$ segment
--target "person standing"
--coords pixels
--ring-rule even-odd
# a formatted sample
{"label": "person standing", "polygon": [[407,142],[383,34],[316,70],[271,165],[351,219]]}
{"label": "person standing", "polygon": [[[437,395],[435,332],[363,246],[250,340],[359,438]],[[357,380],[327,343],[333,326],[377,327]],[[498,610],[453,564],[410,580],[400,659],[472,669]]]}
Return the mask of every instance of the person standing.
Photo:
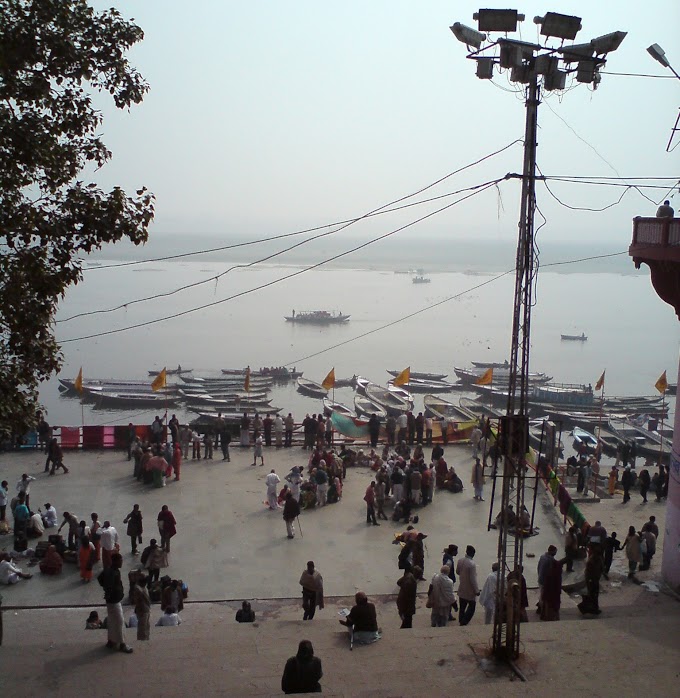
{"label": "person standing", "polygon": [[58,534],[64,526],[68,524],[68,548],[71,550],[75,550],[78,533],[79,521],[78,517],[67,511],[63,513],[63,520],[57,531]]}
{"label": "person standing", "polygon": [[468,624],[474,615],[476,606],[476,597],[481,594],[477,581],[477,576],[476,563],[473,561],[476,551],[473,546],[469,545],[466,548],[466,556],[458,561],[456,571],[459,578],[459,584],[458,595],[460,603],[459,624],[463,626]]}
{"label": "person standing", "polygon": [[626,465],[623,473],[621,479],[621,484],[624,490],[623,503],[627,503],[630,499],[630,494],[629,490],[633,484],[634,478],[630,465]]}
{"label": "person standing", "polygon": [[278,484],[280,483],[280,479],[273,468],[265,480],[267,488],[267,502],[270,510],[275,510],[279,508],[276,489]]}
{"label": "person standing", "polygon": [[277,449],[281,448],[283,444],[283,440],[284,424],[283,420],[279,414],[277,414],[274,419],[274,426],[273,424],[275,439],[275,444]]}
{"label": "person standing", "polygon": [[647,498],[647,494],[650,488],[651,482],[651,478],[647,469],[643,469],[639,475],[640,490],[640,494],[642,498],[641,504],[644,504],[648,502]]}
{"label": "person standing", "polygon": [[482,438],[482,431],[478,424],[473,429],[470,435],[470,443],[472,451],[472,457],[476,459],[478,458],[480,447],[480,442]]}
{"label": "person standing", "polygon": [[281,681],[281,690],[286,694],[313,693],[320,693],[322,689],[319,682],[323,675],[321,661],[314,654],[312,643],[308,640],[301,640],[296,656],[289,658],[286,663]]}
{"label": "person standing", "polygon": [[499,564],[496,562],[492,564],[492,570],[487,577],[482,588],[480,595],[480,604],[485,610],[485,624],[491,624],[494,619],[496,600],[496,592],[499,575]]}
{"label": "person standing", "polygon": [[634,526],[630,526],[628,534],[624,542],[624,546],[629,566],[628,578],[633,578],[638,565],[642,563],[642,557],[641,538],[636,531]]}
{"label": "person standing", "polygon": [[547,552],[541,555],[537,564],[537,577],[539,592],[539,600],[537,606],[537,613],[541,614],[543,606],[543,592],[546,572],[555,558],[557,551],[556,546],[550,545],[547,550]]}
{"label": "person standing", "polygon": [[380,430],[380,423],[379,419],[374,412],[369,418],[368,425],[369,436],[371,447],[375,449],[378,443]]}
{"label": "person standing", "polygon": [[650,568],[652,559],[656,551],[656,537],[652,531],[648,529],[643,529],[640,535],[642,542],[643,540],[642,551],[642,557],[643,561],[639,571],[644,571]]}
{"label": "person standing", "polygon": [[254,462],[250,465],[255,466],[259,457],[261,461],[260,466],[264,466],[263,447],[263,441],[262,436],[258,435],[255,439],[254,450]]}
{"label": "person standing", "polygon": [[622,549],[620,541],[618,540],[616,532],[612,532],[610,536],[605,539],[604,544],[604,550],[603,571],[602,575],[605,579],[609,579],[608,575],[613,559],[613,553]]}
{"label": "person standing", "polygon": [[91,580],[93,567],[96,561],[96,553],[94,545],[87,536],[83,536],[80,541],[79,556],[78,560],[79,564],[80,577],[84,583],[89,583]]}
{"label": "person standing", "polygon": [[397,426],[398,430],[397,439],[398,443],[401,444],[406,441],[407,437],[408,425],[408,417],[405,412],[401,412],[397,420]]}
{"label": "person standing", "polygon": [[119,536],[115,528],[111,525],[109,521],[105,521],[100,530],[101,540],[102,565],[104,569],[108,569],[111,565],[112,556],[119,551]]}
{"label": "person standing", "polygon": [[578,547],[577,530],[575,526],[571,526],[568,531],[565,537],[565,550],[566,572],[569,573],[573,572],[573,565],[578,553]]}
{"label": "person standing", "polygon": [[447,564],[440,567],[440,572],[434,575],[428,593],[428,598],[431,609],[431,627],[445,627],[448,623],[451,606],[455,603],[454,585],[449,575],[451,570]]}
{"label": "person standing", "polygon": [[383,480],[378,480],[374,488],[376,512],[377,517],[385,520],[389,520],[384,511],[385,497],[385,485]]}
{"label": "person standing", "polygon": [[375,511],[375,481],[371,481],[370,485],[367,487],[364,498],[367,508],[366,519],[366,523],[376,526],[380,525],[377,521]]}
{"label": "person standing", "polygon": [[111,560],[111,566],[103,570],[98,576],[98,582],[103,587],[107,610],[107,627],[108,635],[107,648],[117,648],[122,652],[129,654],[134,651],[124,641],[124,630],[125,626],[121,602],[124,597],[124,590],[120,572],[122,565],[122,556],[118,553],[113,553]]}
{"label": "person standing", "polygon": [[589,613],[598,615],[602,612],[599,607],[599,595],[600,585],[599,581],[603,570],[603,566],[601,549],[599,545],[590,545],[588,551],[588,557],[585,568],[585,578],[587,590],[587,594],[578,605],[579,610],[583,614]]}
{"label": "person standing", "polygon": [[223,430],[220,432],[220,444],[223,455],[223,459],[230,463],[230,455],[229,446],[231,442],[231,434],[227,425],[225,421]]}
{"label": "person standing", "polygon": [[328,486],[328,474],[325,469],[326,465],[325,461],[321,460],[318,467],[315,472],[314,478],[317,486],[317,498],[320,506],[325,506],[327,502]]}
{"label": "person standing", "polygon": [[294,521],[299,516],[300,510],[298,500],[293,495],[292,491],[289,491],[286,496],[283,511],[283,518],[285,522],[287,531],[287,535],[289,539],[294,538],[295,534]]}
{"label": "person standing", "polygon": [[30,490],[31,482],[35,480],[36,478],[25,473],[21,477],[16,486],[16,490],[19,495],[24,494],[25,496],[25,504],[30,510]]}
{"label": "person standing", "polygon": [[9,495],[8,494],[8,482],[4,479],[0,484],[0,521],[6,521],[6,509]]}
{"label": "person standing", "polygon": [[131,593],[131,600],[134,605],[135,613],[138,619],[137,630],[137,640],[146,641],[150,640],[150,616],[151,604],[149,592],[147,587],[148,577],[142,574],[137,577],[137,582],[133,585]]}
{"label": "person standing", "polygon": [[402,621],[400,629],[405,629],[412,628],[412,618],[416,611],[417,587],[417,578],[422,572],[419,568],[415,567],[415,574],[412,570],[410,565],[407,565],[403,576],[396,582],[399,587],[399,591],[396,603],[399,615]]}
{"label": "person standing", "polygon": [[295,422],[291,412],[289,412],[284,421],[285,432],[285,436],[284,447],[292,447],[292,438]]}
{"label": "person standing", "polygon": [[314,618],[317,605],[320,609],[324,609],[323,580],[322,576],[315,568],[314,561],[308,561],[306,570],[304,570],[300,578],[299,583],[302,587],[302,605],[304,612],[303,620],[310,620]]}
{"label": "person standing", "polygon": [[474,499],[478,501],[483,501],[483,495],[484,475],[482,463],[478,457],[475,457],[475,462],[472,469],[472,474],[471,483],[473,484],[474,492]]}
{"label": "person standing", "polygon": [[240,421],[240,446],[246,448],[249,446],[250,438],[249,434],[250,424],[250,419],[245,411]]}
{"label": "person standing", "polygon": [[542,621],[560,621],[561,596],[562,590],[562,566],[561,562],[555,559],[556,547],[550,546],[547,553],[542,556],[543,561],[543,566],[539,567],[540,589],[541,597],[539,613]]}
{"label": "person standing", "polygon": [[138,553],[137,544],[142,542],[143,524],[143,517],[138,504],[134,504],[133,509],[124,519],[123,523],[127,525],[127,534],[131,540],[132,555],[137,555]]}
{"label": "person standing", "polygon": [[264,442],[266,446],[272,446],[272,439],[273,419],[271,418],[271,414],[268,413],[263,421],[263,426]]}
{"label": "person standing", "polygon": [[189,445],[192,440],[192,431],[188,425],[183,425],[180,431],[180,444],[182,449],[182,453],[184,460],[188,460],[189,456]]}
{"label": "person standing", "polygon": [[167,505],[163,505],[162,508],[157,517],[157,521],[161,540],[161,549],[169,554],[170,551],[170,539],[176,535],[176,520],[174,516]]}
{"label": "person standing", "polygon": [[140,560],[141,564],[148,570],[148,583],[149,587],[154,582],[158,581],[161,568],[167,567],[167,555],[157,544],[156,539],[151,539],[149,544],[142,553]]}
{"label": "person standing", "polygon": [[386,422],[386,426],[387,442],[389,446],[395,446],[397,423],[397,419],[392,415],[388,415]]}

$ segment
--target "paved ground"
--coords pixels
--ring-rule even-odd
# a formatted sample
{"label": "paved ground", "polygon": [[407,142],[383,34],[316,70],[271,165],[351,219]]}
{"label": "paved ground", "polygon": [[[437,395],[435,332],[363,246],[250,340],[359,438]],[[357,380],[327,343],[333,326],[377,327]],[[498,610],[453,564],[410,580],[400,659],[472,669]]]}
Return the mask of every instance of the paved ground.
{"label": "paved ground", "polygon": [[[35,452],[0,455],[0,475],[13,486],[24,471],[37,477],[31,488],[32,507],[51,501],[61,516],[65,509],[84,519],[95,510],[102,521],[109,518],[120,534],[125,572],[139,562],[130,555],[130,543],[122,521],[134,503],[139,503],[145,518],[145,541],[158,535],[155,519],[162,505],[167,503],[178,521],[178,535],[173,539],[169,574],[188,582],[193,599],[288,598],[299,595],[298,577],[308,560],[313,558],[324,576],[326,593],[334,596],[351,595],[360,587],[374,594],[394,594],[399,574],[396,563],[398,548],[392,545],[393,535],[404,526],[385,520],[380,527],[366,526],[363,496],[372,474],[366,469],[352,469],[348,474],[341,502],[300,515],[304,537],[288,540],[280,512],[270,512],[264,505],[265,491],[264,478],[273,466],[282,478],[294,464],[305,464],[307,457],[301,448],[266,451],[266,467],[250,467],[252,451],[233,448],[230,464],[219,460],[184,463],[180,482],[170,482],[163,490],[141,485],[131,476],[132,466],[120,453],[104,452],[67,453],[70,474],[51,477],[43,473],[43,457]],[[446,448],[447,460],[455,464],[467,488],[462,494],[436,493],[433,505],[420,509],[419,529],[427,533],[426,575],[438,571],[443,549],[450,543],[457,543],[462,553],[467,544],[475,545],[481,580],[496,558],[497,532],[486,530],[490,492],[485,503],[474,502],[468,481],[471,461],[468,446]],[[76,605],[100,603],[101,591],[98,584],[81,585],[75,566],[66,566],[61,577],[39,576],[6,590],[4,605]],[[539,556],[550,543],[561,543],[553,506],[541,487],[536,521],[542,533],[526,541],[525,550]],[[528,564],[526,577],[530,586],[535,585],[535,565]],[[11,548],[12,536],[0,537],[0,548]]]}

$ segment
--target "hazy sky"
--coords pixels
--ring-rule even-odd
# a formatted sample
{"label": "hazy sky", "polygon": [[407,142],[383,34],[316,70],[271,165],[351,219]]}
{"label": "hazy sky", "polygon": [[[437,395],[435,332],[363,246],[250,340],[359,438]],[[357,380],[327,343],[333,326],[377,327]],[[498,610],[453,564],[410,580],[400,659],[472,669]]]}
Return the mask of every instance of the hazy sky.
{"label": "hazy sky", "polygon": [[[106,187],[119,184],[132,191],[143,183],[157,195],[157,217],[151,233],[158,242],[166,234],[187,233],[187,248],[200,248],[200,234],[264,236],[353,217],[417,190],[456,169],[523,137],[525,112],[522,94],[514,94],[504,73],[491,82],[476,79],[475,66],[448,28],[456,20],[475,27],[472,15],[480,6],[467,0],[418,2],[411,0],[257,2],[149,0],[118,0],[115,7],[142,27],[147,37],[129,56],[152,86],[144,102],[127,113],[107,105],[103,136],[115,157],[96,178]],[[664,150],[678,112],[680,81],[605,75],[597,92],[584,84],[564,93],[546,93],[539,111],[539,165],[545,174],[632,177],[679,176],[679,149],[670,155]],[[629,32],[620,49],[610,55],[605,71],[670,75],[644,49],[655,41],[666,49],[669,60],[680,70],[677,30],[680,25],[680,4],[675,0],[621,0],[596,3],[564,0],[555,4],[524,1],[517,9],[526,14],[520,38],[536,41],[534,15],[552,11],[583,16],[577,44],[617,29]],[[516,235],[519,183],[514,180],[427,220],[402,235],[513,239]],[[547,238],[597,240],[625,250],[630,241],[632,216],[654,214],[655,206],[630,191],[621,204],[603,213],[571,211],[557,204],[539,184],[538,202],[549,223],[540,233]],[[443,194],[522,170],[522,147],[517,144],[501,155],[453,178],[427,193]],[[566,204],[601,208],[619,198],[622,189],[554,183],[551,188]],[[378,218],[350,232],[367,237],[386,232],[443,204],[439,203]],[[97,9],[112,3],[95,2]]]}

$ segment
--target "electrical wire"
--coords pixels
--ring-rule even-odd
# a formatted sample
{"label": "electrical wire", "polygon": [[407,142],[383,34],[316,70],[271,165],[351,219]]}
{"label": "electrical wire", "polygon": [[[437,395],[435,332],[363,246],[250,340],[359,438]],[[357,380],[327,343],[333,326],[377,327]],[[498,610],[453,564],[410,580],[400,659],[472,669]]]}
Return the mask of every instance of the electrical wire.
{"label": "electrical wire", "polygon": [[[166,261],[204,254],[208,254],[283,239],[316,231],[335,226],[345,226],[376,215],[394,210],[399,210],[404,206],[385,211],[388,207],[424,192],[429,189],[458,174],[502,153],[518,143],[522,143],[523,139],[516,139],[507,145],[457,169],[412,193],[401,197],[370,212],[361,216],[292,232],[214,248],[193,251],[145,260],[137,260],[98,266],[85,269],[84,271],[93,271]],[[424,203],[433,199],[429,199],[418,203]]]}
{"label": "electrical wire", "polygon": [[181,317],[201,310],[219,305],[274,285],[300,275],[355,252],[413,226],[444,211],[495,186],[505,178],[500,178],[479,186],[476,190],[457,200],[387,233],[363,243],[343,252],[275,280],[219,300],[162,317],[149,320],[124,327],[91,334],[79,337],[61,340],[61,344],[70,343],[115,334]]}
{"label": "electrical wire", "polygon": [[676,76],[668,75],[641,74],[637,73],[613,72],[607,71],[599,71],[601,74],[606,75],[622,76],[631,77],[638,77],[660,79],[669,79],[674,80]]}
{"label": "electrical wire", "polygon": [[[594,212],[601,212],[611,208],[621,203],[621,202],[629,190],[636,188],[628,185],[621,194],[618,200],[601,208],[583,207],[570,205],[564,202],[558,197],[554,193],[548,185],[547,180],[543,179],[541,180],[547,191],[559,204],[571,210],[578,210]],[[543,175],[539,166],[537,164],[537,169],[542,177]]]}
{"label": "electrical wire", "polygon": [[[79,313],[69,317],[56,320],[57,323],[62,324],[78,318],[99,314],[104,314],[128,308],[132,305],[170,296],[207,283],[216,283],[227,274],[237,269],[245,269],[271,260],[285,253],[302,246],[308,243],[339,232],[353,223],[361,219],[353,219],[350,223],[340,228],[313,236],[284,249],[248,263],[243,263],[234,265],[214,276],[164,292],[145,297],[127,301],[114,307]],[[389,210],[390,212],[407,208],[424,203],[428,203],[469,191],[473,191],[479,187],[492,183],[497,183],[500,179],[469,187],[421,201],[407,204]],[[369,215],[378,215],[389,211],[376,211]]]}

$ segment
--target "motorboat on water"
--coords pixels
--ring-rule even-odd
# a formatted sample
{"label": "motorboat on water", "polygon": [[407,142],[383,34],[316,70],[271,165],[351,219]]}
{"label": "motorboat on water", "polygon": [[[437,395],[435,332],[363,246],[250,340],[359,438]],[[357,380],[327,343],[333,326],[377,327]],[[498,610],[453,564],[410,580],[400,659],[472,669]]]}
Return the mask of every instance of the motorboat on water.
{"label": "motorboat on water", "polygon": [[566,341],[580,341],[582,342],[587,341],[588,337],[583,333],[580,335],[575,335],[561,334],[561,340]]}
{"label": "motorboat on water", "polygon": [[294,323],[319,325],[340,324],[347,322],[351,315],[346,315],[339,312],[332,312],[324,310],[301,311],[297,312],[293,310],[291,316],[285,316],[286,321]]}
{"label": "motorboat on water", "polygon": [[[409,375],[411,380],[438,381],[442,381],[446,378],[448,374],[435,373],[421,372],[410,371]],[[387,373],[396,378],[402,371],[396,370],[389,370],[388,368]]]}

